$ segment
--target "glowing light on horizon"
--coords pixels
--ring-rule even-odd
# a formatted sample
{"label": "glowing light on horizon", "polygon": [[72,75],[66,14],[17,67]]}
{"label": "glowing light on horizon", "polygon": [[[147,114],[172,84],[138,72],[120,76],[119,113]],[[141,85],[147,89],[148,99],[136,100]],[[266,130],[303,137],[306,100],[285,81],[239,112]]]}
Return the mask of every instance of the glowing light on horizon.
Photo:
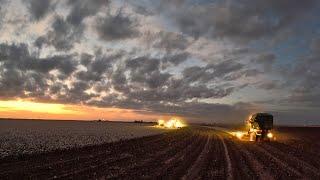
{"label": "glowing light on horizon", "polygon": [[11,100],[9,101],[0,101],[0,111],[27,111],[40,113],[57,114],[73,114],[76,112],[75,111],[68,109],[65,108],[65,105],[61,104],[57,104],[43,103],[29,101],[15,100]]}
{"label": "glowing light on horizon", "polygon": [[159,121],[158,119],[158,125],[160,126],[164,126],[165,122],[165,121],[160,119]]}
{"label": "glowing light on horizon", "polygon": [[151,121],[159,117],[158,115],[150,114],[146,114],[142,111],[137,111],[133,109],[127,109],[104,107],[100,107],[90,106],[78,104],[68,104],[46,103],[34,102],[27,100],[20,99],[18,100],[0,100],[0,118],[4,118],[33,119],[43,119],[66,120],[90,120],[103,119],[117,121],[130,121],[140,119],[148,121]]}
{"label": "glowing light on horizon", "polygon": [[182,123],[181,120],[180,120],[176,118],[172,118],[167,121],[162,120],[158,120],[158,127],[163,127],[172,129],[181,128],[186,126],[186,124]]}
{"label": "glowing light on horizon", "polygon": [[267,134],[267,137],[271,139],[272,138],[275,136],[270,132]]}

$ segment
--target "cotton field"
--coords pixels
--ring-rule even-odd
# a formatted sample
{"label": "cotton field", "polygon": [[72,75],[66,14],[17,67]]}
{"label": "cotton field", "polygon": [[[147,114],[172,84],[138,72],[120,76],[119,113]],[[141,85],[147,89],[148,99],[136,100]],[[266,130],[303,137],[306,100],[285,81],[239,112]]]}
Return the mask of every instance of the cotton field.
{"label": "cotton field", "polygon": [[103,122],[91,122],[69,121],[42,121],[20,120],[0,120],[0,157],[3,157],[11,155],[28,154],[28,153],[43,152],[58,149],[67,149],[73,147],[79,147],[87,145],[99,144],[109,142],[117,141],[119,140],[158,134],[164,132],[165,130],[153,127],[147,124],[129,123]]}

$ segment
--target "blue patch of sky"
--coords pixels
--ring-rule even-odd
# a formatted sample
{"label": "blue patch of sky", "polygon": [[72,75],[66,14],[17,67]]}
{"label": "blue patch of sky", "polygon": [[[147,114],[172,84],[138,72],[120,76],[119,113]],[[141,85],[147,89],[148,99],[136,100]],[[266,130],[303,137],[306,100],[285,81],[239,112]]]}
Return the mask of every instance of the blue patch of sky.
{"label": "blue patch of sky", "polygon": [[269,36],[261,40],[254,41],[250,43],[249,47],[259,51],[264,51],[273,52],[277,57],[276,65],[284,65],[294,63],[311,54],[310,46],[311,42],[316,38],[320,38],[320,22],[317,17],[319,13],[315,12],[310,15],[314,18],[306,19],[301,19],[304,21],[299,21],[291,25],[289,30],[291,31],[288,37],[274,43],[267,42],[274,39]]}

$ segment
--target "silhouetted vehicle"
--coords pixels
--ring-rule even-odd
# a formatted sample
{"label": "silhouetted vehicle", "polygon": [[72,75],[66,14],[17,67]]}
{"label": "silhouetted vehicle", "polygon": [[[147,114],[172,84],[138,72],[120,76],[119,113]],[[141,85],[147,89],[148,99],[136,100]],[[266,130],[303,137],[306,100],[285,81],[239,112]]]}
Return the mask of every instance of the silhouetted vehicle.
{"label": "silhouetted vehicle", "polygon": [[250,140],[256,139],[255,140],[257,141],[262,140],[262,141],[266,140],[268,141],[272,139],[273,139],[273,135],[270,130],[273,129],[273,117],[271,114],[265,113],[257,113],[252,115],[248,122],[249,124],[249,128],[248,132],[250,136]]}

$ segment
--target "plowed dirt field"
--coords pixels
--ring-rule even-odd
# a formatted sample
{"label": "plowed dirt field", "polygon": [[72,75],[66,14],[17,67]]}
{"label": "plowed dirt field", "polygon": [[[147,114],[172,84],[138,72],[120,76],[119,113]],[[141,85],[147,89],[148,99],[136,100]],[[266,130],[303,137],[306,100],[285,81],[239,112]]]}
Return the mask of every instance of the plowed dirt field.
{"label": "plowed dirt field", "polygon": [[320,158],[318,145],[311,146],[306,142],[302,140],[295,143],[291,141],[259,142],[252,142],[240,141],[227,133],[220,131],[203,127],[188,127],[182,129],[158,135],[93,146],[86,147],[68,150],[59,150],[42,154],[27,155],[18,157],[7,157],[0,160],[0,179],[139,179],[143,178],[150,179],[293,179],[299,179],[303,178],[314,179],[320,179]]}

